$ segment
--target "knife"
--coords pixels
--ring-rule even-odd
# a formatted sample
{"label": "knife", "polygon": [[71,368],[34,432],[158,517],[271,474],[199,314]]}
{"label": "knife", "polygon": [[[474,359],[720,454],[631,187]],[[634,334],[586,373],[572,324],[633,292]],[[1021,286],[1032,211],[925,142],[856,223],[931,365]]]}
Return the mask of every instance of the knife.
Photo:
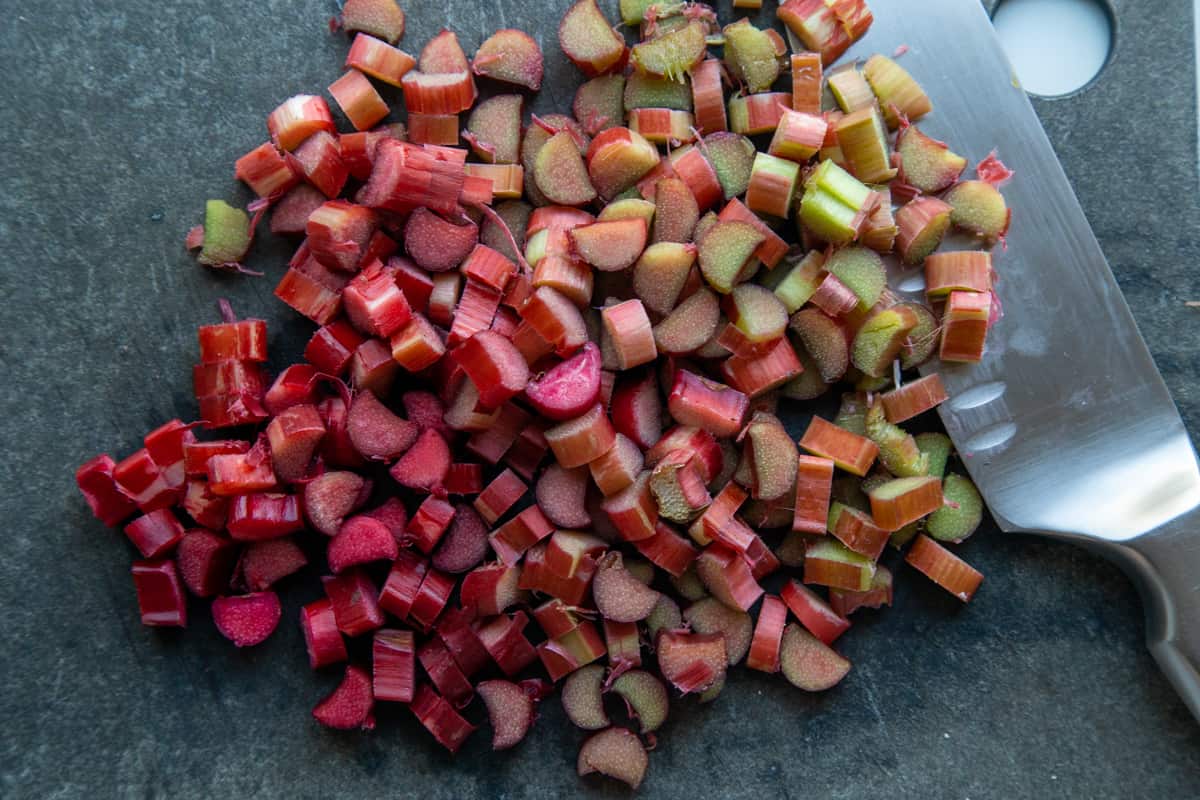
{"label": "knife", "polygon": [[[1146,610],[1148,648],[1193,714],[1200,719],[1200,469],[1189,436],[1029,99],[1016,78],[982,4],[960,0],[925,0],[877,16],[867,35],[842,57],[847,61],[908,47],[900,61],[934,100],[934,111],[919,127],[976,162],[995,149],[1016,176],[1001,188],[1015,217],[1006,245],[994,251],[1003,316],[989,331],[985,356],[977,365],[929,363],[921,371],[940,373],[951,399],[938,408],[946,429],[1000,529],[1046,535],[1078,543],[1109,557],[1125,570],[1140,591]],[[912,274],[895,274],[902,289],[912,285]]]}

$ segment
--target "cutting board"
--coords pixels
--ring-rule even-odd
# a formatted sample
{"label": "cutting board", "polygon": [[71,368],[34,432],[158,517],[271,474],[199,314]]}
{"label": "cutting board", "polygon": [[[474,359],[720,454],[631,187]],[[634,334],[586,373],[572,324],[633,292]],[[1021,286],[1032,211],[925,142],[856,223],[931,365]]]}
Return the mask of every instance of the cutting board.
{"label": "cutting board", "polygon": [[[569,726],[556,699],[546,702],[531,737],[511,754],[492,754],[483,730],[454,758],[441,751],[403,708],[381,710],[374,734],[340,734],[318,729],[307,712],[337,681],[335,672],[312,673],[307,666],[295,614],[317,592],[312,575],[284,584],[285,625],[264,645],[243,653],[218,636],[201,607],[186,633],[142,628],[128,571],[132,548],[91,519],[70,480],[73,467],[98,451],[130,452],[145,432],[166,419],[195,415],[189,379],[196,325],[213,321],[217,296],[270,321],[273,363],[295,360],[312,327],[270,296],[289,248],[263,236],[250,259],[267,278],[213,276],[183,254],[182,237],[201,217],[205,197],[250,198],[231,178],[233,160],[265,139],[264,115],[289,94],[320,91],[339,75],[348,41],[325,26],[335,5],[317,0],[181,0],[171,3],[134,0],[117,5],[79,2],[9,13],[0,34],[0,164],[0,279],[6,300],[0,332],[3,532],[0,536],[0,793],[7,797],[306,797],[535,798],[624,795],[620,788],[572,774],[580,733]],[[640,796],[671,798],[870,797],[968,798],[1194,796],[1200,785],[1200,731],[1143,650],[1140,602],[1121,573],[1085,551],[1028,537],[1002,535],[988,524],[960,552],[988,576],[978,597],[966,608],[909,570],[900,569],[894,608],[861,614],[839,645],[855,668],[833,692],[807,696],[778,678],[738,669],[717,703],[675,702]],[[1196,95],[1190,2],[1114,0],[1117,49],[1097,83],[1071,98],[1034,101],[1194,438],[1200,430],[1200,312],[1183,304],[1200,297],[1200,211],[1197,207]],[[558,50],[555,31],[565,0],[407,0],[410,26],[403,45],[414,52],[444,24],[456,29],[469,51],[498,26],[526,28],[540,40],[547,55],[547,84],[533,105],[538,112],[568,109],[580,76]],[[877,0],[876,14],[903,13],[905,2]],[[1014,225],[1038,209],[1017,208]]]}

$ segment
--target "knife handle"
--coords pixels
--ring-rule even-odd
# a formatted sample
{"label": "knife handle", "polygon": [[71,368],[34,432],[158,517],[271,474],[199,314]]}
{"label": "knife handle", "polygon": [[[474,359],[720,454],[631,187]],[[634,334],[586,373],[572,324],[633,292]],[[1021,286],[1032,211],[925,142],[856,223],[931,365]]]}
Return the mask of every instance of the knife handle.
{"label": "knife handle", "polygon": [[1193,715],[1200,721],[1200,506],[1155,530],[1129,543],[1124,565],[1141,592],[1146,612],[1147,642],[1150,651]]}

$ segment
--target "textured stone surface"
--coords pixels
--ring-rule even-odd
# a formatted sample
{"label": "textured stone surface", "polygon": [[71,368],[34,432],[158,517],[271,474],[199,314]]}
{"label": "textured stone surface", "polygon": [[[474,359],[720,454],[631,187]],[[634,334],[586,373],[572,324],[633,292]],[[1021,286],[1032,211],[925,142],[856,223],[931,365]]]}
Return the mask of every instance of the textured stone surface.
{"label": "textured stone surface", "polygon": [[[265,139],[264,114],[291,93],[319,91],[339,74],[347,42],[325,30],[333,2],[129,1],[120,3],[56,2],[9,7],[0,34],[0,284],[5,302],[0,333],[3,521],[0,567],[0,794],[10,798],[419,796],[426,798],[533,798],[624,794],[594,778],[579,783],[572,773],[579,736],[549,700],[530,740],[512,754],[492,756],[483,731],[453,760],[432,743],[405,709],[384,709],[374,735],[328,733],[310,721],[307,709],[336,683],[336,674],[309,672],[295,620],[298,607],[317,593],[311,575],[285,586],[285,625],[263,646],[241,653],[220,638],[200,605],[186,635],[139,626],[125,540],[92,520],[70,480],[74,466],[102,449],[123,456],[165,418],[194,416],[189,377],[196,324],[212,321],[218,295],[271,322],[271,352],[277,366],[296,358],[311,326],[270,297],[288,248],[264,236],[251,259],[269,273],[265,280],[215,277],[186,258],[180,243],[208,197],[249,198],[231,179],[233,160]],[[1143,649],[1140,604],[1130,585],[1114,568],[1077,548],[985,530],[963,550],[988,578],[976,602],[966,608],[908,572],[901,572],[894,610],[864,616],[841,646],[856,666],[842,686],[822,696],[805,696],[780,680],[738,670],[721,700],[707,708],[678,702],[654,753],[642,797],[1185,797],[1200,789],[1200,732]],[[1073,98],[1035,103],[1193,435],[1200,429],[1200,384],[1195,375],[1200,313],[1183,303],[1200,297],[1192,18],[1187,0],[1161,0],[1150,15],[1134,0],[1120,0],[1115,57],[1095,85]],[[443,24],[456,28],[469,50],[498,25],[530,29],[546,50],[549,82],[534,106],[542,110],[568,108],[578,76],[557,48],[554,30],[565,1],[410,0],[405,48],[414,51]]]}

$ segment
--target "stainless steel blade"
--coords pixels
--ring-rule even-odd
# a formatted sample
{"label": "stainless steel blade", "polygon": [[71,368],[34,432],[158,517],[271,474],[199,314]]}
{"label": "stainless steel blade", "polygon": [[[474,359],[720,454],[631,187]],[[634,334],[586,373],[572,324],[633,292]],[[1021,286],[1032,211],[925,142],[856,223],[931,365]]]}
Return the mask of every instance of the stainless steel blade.
{"label": "stainless steel blade", "polygon": [[[945,426],[1000,527],[1063,536],[1099,547],[1128,569],[1146,599],[1150,648],[1195,715],[1200,716],[1200,470],[1187,432],[1033,108],[1014,75],[983,7],[972,0],[923,0],[919,3],[876,3],[875,25],[847,55],[848,60],[909,46],[900,61],[926,89],[936,108],[919,126],[976,162],[995,149],[1017,176],[1002,189],[1015,216],[1007,246],[994,251],[1004,316],[989,333],[986,355],[978,365],[931,364],[924,369],[941,373],[952,399],[939,409]],[[901,287],[920,288],[915,275],[901,275]]]}

